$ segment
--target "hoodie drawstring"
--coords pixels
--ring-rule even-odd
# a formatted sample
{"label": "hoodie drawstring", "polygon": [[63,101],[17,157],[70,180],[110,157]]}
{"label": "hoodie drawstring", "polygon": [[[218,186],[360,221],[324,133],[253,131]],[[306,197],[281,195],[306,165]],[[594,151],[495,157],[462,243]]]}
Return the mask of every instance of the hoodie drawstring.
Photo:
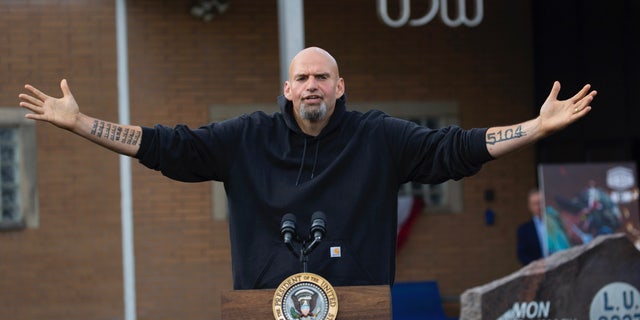
{"label": "hoodie drawstring", "polygon": [[316,148],[314,160],[312,168],[311,177],[310,179],[313,179],[317,163],[318,158],[319,148],[320,141],[318,140],[316,144]]}
{"label": "hoodie drawstring", "polygon": [[296,181],[295,185],[298,186],[300,181],[300,179],[304,164],[306,156],[307,143],[307,139],[305,136],[304,143],[302,156],[302,160],[300,166],[298,175]]}
{"label": "hoodie drawstring", "polygon": [[[307,139],[305,136],[304,143],[302,157],[302,159],[299,170],[295,185],[297,186],[299,185],[301,176],[305,162],[306,157],[307,145]],[[311,175],[310,179],[313,179],[315,175],[315,172],[317,164],[319,152],[319,139],[316,144],[316,148],[315,153],[314,160],[312,168]]]}

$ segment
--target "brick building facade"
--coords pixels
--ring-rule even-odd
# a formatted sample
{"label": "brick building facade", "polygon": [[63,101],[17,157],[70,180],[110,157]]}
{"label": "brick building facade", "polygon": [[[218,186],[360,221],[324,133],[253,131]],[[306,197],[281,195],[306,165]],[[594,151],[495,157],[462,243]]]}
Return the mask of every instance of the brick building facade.
{"label": "brick building facade", "polygon": [[[403,102],[444,102],[457,106],[457,121],[465,128],[509,124],[532,118],[538,108],[534,103],[531,5],[529,1],[484,1],[484,19],[478,27],[448,27],[438,18],[423,26],[390,28],[378,19],[375,0],[305,1],[305,45],[324,47],[337,58],[350,104],[369,105]],[[47,124],[37,123],[36,128],[37,154],[38,226],[18,231],[0,232],[0,319],[122,319],[124,309],[118,156]],[[189,15],[190,1],[162,1],[138,0],[127,4],[131,123],[149,126],[158,123],[200,125],[215,117],[213,105],[237,106],[274,104],[280,92],[277,1],[231,0],[228,11],[207,24]],[[212,183],[187,184],[173,181],[132,161],[137,319],[216,319],[220,306],[220,293],[232,288],[227,223],[213,218]],[[16,107],[25,82],[60,97],[59,81],[66,77],[83,113],[117,123],[118,107],[115,11],[114,1],[2,1],[0,9],[0,107]],[[534,150],[527,148],[487,164],[479,174],[462,182],[462,211],[450,214],[423,213],[417,220],[407,244],[398,254],[396,281],[436,279],[444,296],[455,297],[467,289],[499,278],[520,268],[515,255],[515,227],[528,218],[525,201],[527,191],[536,184]],[[412,19],[428,11],[427,1],[412,1]],[[485,225],[484,213],[489,207],[497,213],[495,225]],[[487,203],[484,198],[486,190],[494,190],[495,202]],[[394,1],[389,1],[390,16],[396,14]]]}

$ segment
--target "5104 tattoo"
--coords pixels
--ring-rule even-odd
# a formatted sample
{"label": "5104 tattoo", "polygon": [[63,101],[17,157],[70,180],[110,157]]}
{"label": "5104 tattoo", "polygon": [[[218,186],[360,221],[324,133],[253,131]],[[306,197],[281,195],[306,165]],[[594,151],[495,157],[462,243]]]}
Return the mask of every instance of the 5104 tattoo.
{"label": "5104 tattoo", "polygon": [[526,136],[526,132],[522,131],[522,127],[519,125],[515,130],[510,128],[505,130],[500,130],[496,132],[487,134],[486,144],[493,145],[497,143],[506,141],[519,138]]}

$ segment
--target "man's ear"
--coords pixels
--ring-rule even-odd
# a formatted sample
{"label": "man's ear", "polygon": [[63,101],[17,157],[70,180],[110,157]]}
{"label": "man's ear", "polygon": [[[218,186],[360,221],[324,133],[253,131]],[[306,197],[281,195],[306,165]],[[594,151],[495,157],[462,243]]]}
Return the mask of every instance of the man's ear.
{"label": "man's ear", "polygon": [[284,84],[283,89],[283,93],[285,97],[289,100],[291,100],[291,87],[289,81],[285,81]]}
{"label": "man's ear", "polygon": [[336,97],[340,97],[344,94],[345,90],[344,78],[339,78],[338,84],[336,90]]}

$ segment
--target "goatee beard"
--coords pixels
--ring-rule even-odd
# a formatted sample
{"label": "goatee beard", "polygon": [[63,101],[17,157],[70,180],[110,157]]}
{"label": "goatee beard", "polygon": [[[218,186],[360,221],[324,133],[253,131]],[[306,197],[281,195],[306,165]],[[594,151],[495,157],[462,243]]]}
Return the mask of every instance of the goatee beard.
{"label": "goatee beard", "polygon": [[313,109],[314,108],[309,108],[306,104],[302,103],[299,110],[299,116],[303,119],[313,122],[319,121],[324,119],[327,113],[327,107],[324,101],[317,108]]}

